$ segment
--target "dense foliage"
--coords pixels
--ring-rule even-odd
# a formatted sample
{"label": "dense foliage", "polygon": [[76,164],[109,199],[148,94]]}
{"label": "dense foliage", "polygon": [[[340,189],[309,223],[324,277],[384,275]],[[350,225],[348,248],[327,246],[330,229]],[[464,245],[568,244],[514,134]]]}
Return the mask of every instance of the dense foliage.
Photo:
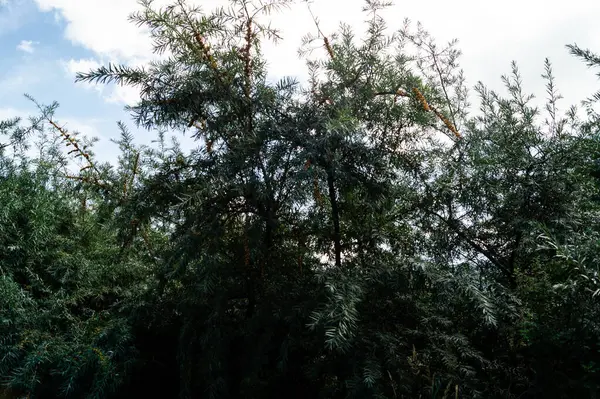
{"label": "dense foliage", "polygon": [[[600,384],[600,280],[598,273],[600,233],[600,115],[594,110],[599,94],[561,114],[556,105],[560,99],[549,60],[544,65],[548,105],[541,113],[524,91],[517,66],[504,79],[505,97],[477,83],[475,90],[480,107],[474,115],[455,43],[440,48],[420,25],[415,31],[408,23],[388,37],[382,2],[366,1],[366,36],[358,39],[350,27],[342,25],[336,35],[308,35],[302,48],[311,77],[305,86],[291,78],[271,82],[260,41],[278,38],[267,17],[289,2],[233,0],[230,7],[208,15],[180,0],[161,10],[146,0],[131,21],[149,28],[159,59],[143,69],[114,64],[77,75],[79,81],[126,84],[140,88],[141,102],[128,109],[136,123],[159,136],[155,146],[138,146],[121,122],[118,165],[96,163],[92,149],[93,142],[65,129],[54,119],[57,105],[39,106],[40,116],[27,122],[16,119],[0,122],[0,369],[5,397],[50,398],[272,398],[597,398]],[[200,146],[187,151],[165,139],[168,130],[192,133]],[[573,44],[568,49],[592,67],[600,67],[600,57]],[[28,146],[37,139],[37,156]]]}

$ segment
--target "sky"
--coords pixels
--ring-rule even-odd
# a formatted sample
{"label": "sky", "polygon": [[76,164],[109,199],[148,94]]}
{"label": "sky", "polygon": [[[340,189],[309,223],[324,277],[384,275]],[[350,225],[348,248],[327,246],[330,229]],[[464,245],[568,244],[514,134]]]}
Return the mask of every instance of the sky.
{"label": "sky", "polygon": [[[0,120],[10,117],[36,115],[35,106],[22,95],[28,93],[45,105],[57,100],[60,105],[55,118],[69,129],[100,138],[95,150],[99,159],[109,161],[116,160],[116,146],[108,140],[119,136],[116,121],[120,120],[130,125],[138,143],[148,143],[155,138],[154,133],[135,128],[123,106],[136,103],[138,96],[134,89],[118,86],[101,86],[74,82],[75,73],[91,69],[109,62],[130,65],[141,65],[153,59],[151,43],[144,31],[127,20],[129,14],[139,8],[136,0],[0,0]],[[545,0],[453,0],[406,1],[396,0],[394,6],[386,10],[385,17],[390,28],[401,28],[404,18],[421,23],[441,45],[456,38],[463,53],[461,64],[470,87],[481,81],[494,90],[502,91],[500,76],[510,72],[510,61],[516,61],[522,73],[525,90],[535,94],[540,105],[544,100],[543,62],[547,56],[552,63],[559,90],[564,97],[562,104],[563,110],[585,98],[600,88],[596,75],[579,60],[569,54],[564,45],[575,43],[600,54],[600,0],[549,1]],[[296,5],[272,17],[272,24],[281,30],[283,41],[264,49],[273,77],[292,76],[306,78],[306,69],[296,53],[303,35],[314,32],[314,25],[306,5],[299,0]],[[365,16],[361,11],[364,0],[313,0],[311,9],[318,16],[325,35],[335,32],[341,21],[362,30]],[[209,11],[228,2],[224,0],[189,0]],[[179,137],[186,147],[194,144],[188,139]],[[168,4],[170,0],[155,0],[157,6]]]}

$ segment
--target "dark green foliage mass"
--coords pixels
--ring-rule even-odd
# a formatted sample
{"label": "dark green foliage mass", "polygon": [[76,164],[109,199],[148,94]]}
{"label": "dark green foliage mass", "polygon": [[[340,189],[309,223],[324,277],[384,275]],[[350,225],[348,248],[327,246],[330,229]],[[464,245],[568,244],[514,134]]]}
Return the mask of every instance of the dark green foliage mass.
{"label": "dark green foliage mass", "polygon": [[[600,288],[598,245],[600,238],[600,116],[594,110],[598,95],[585,100],[582,114],[574,106],[563,114],[556,108],[560,98],[548,59],[544,65],[547,104],[543,112],[532,106],[514,62],[502,96],[479,83],[474,87],[479,110],[472,109],[455,42],[440,48],[420,25],[414,31],[409,23],[388,36],[383,3],[366,1],[367,32],[362,38],[343,24],[335,36],[307,35],[302,49],[311,77],[305,85],[288,77],[272,82],[260,43],[279,37],[269,24],[269,15],[288,5],[289,1],[231,1],[231,7],[208,14],[180,0],[162,9],[145,0],[131,21],[149,29],[159,59],[144,68],[110,65],[78,74],[78,81],[127,84],[141,89],[140,103],[127,109],[137,124],[159,136],[155,146],[138,146],[124,124],[118,123],[120,158],[116,165],[96,163],[90,141],[61,127],[54,119],[56,104],[39,107],[41,116],[26,123],[17,119],[0,122],[0,372],[7,397],[46,398],[597,398],[600,381]],[[193,134],[199,146],[189,151],[165,140],[168,129]],[[593,67],[600,66],[597,55],[573,45],[568,49]],[[26,146],[36,139],[45,144],[35,157]]]}

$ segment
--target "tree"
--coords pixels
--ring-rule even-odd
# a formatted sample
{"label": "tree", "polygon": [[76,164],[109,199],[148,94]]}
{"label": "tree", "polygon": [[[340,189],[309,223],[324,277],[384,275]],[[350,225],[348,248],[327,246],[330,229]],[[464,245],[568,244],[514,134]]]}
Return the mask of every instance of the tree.
{"label": "tree", "polygon": [[[141,69],[110,64],[77,76],[78,81],[127,84],[140,88],[140,103],[128,108],[137,124],[158,133],[157,147],[136,147],[124,124],[119,124],[121,157],[117,166],[96,164],[91,150],[52,119],[53,108],[41,108],[42,118],[31,122],[35,130],[43,119],[82,162],[78,173],[64,172],[65,162],[56,145],[33,172],[3,159],[10,182],[3,194],[12,207],[0,224],[25,252],[0,260],[2,271],[7,341],[0,376],[9,376],[8,385],[36,397],[251,397],[394,398],[594,397],[598,358],[597,300],[594,269],[596,230],[582,223],[598,215],[593,163],[597,156],[596,119],[579,120],[573,108],[562,118],[557,110],[558,95],[549,62],[544,66],[548,92],[547,121],[539,123],[538,111],[529,105],[515,64],[512,77],[505,77],[507,99],[477,84],[482,116],[469,117],[468,94],[455,42],[440,48],[419,24],[415,32],[409,23],[387,37],[383,2],[366,1],[367,36],[360,39],[344,24],[336,34],[326,35],[315,18],[315,35],[307,35],[302,49],[311,75],[307,87],[289,78],[271,83],[260,41],[279,38],[268,22],[268,14],[286,7],[288,1],[257,2],[238,0],[208,15],[180,0],[163,9],[146,0],[131,21],[148,28],[160,59]],[[165,141],[164,130],[191,131],[200,146],[188,152]],[[10,227],[28,211],[42,221]],[[21,338],[35,330],[35,346],[19,348]],[[43,378],[29,378],[36,363],[46,372]],[[16,144],[29,130],[20,128],[10,135]],[[40,243],[26,248],[23,237],[34,237]],[[55,176],[52,188],[41,184],[49,173]],[[88,354],[78,361],[64,360],[81,351]],[[44,336],[50,318],[55,330]],[[31,284],[33,294],[19,294]],[[4,129],[14,129],[17,122],[9,121]],[[27,188],[28,198],[14,194]],[[22,271],[35,270],[35,280]],[[52,230],[51,241],[40,236]],[[309,53],[317,42],[320,53]]]}

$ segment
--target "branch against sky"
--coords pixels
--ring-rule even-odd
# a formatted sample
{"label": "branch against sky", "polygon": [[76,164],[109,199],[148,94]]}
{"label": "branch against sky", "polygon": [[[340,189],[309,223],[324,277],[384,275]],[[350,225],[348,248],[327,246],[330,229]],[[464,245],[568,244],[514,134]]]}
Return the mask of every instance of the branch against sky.
{"label": "branch against sky", "polygon": [[[0,47],[0,108],[12,107],[27,112],[28,101],[15,97],[27,92],[46,101],[58,100],[61,105],[61,112],[75,118],[88,119],[92,116],[107,120],[124,119],[123,106],[135,103],[140,96],[135,88],[124,86],[97,87],[74,82],[75,73],[89,71],[93,66],[117,62],[133,66],[144,65],[153,58],[151,44],[143,30],[128,22],[128,16],[138,8],[136,0],[5,0],[0,6],[0,38],[5,46]],[[455,37],[463,54],[460,61],[465,73],[467,87],[471,88],[479,81],[483,81],[490,89],[504,91],[499,77],[510,70],[510,60],[517,60],[528,92],[542,93],[545,83],[541,76],[546,56],[552,62],[556,81],[564,98],[559,104],[559,112],[564,111],[571,105],[595,92],[597,81],[592,71],[565,50],[564,44],[576,42],[585,48],[600,48],[600,27],[593,18],[600,9],[600,3],[584,0],[578,0],[549,7],[540,0],[521,2],[515,0],[499,3],[483,3],[471,0],[460,0],[450,3],[437,0],[431,2],[398,2],[384,13],[390,29],[401,29],[405,18],[421,22],[441,46]],[[303,35],[313,31],[312,19],[305,3],[299,0],[290,9],[271,16],[275,27],[281,30],[283,40],[277,44],[266,42],[263,49],[274,81],[291,74],[304,81],[308,70],[296,54]],[[363,0],[314,0],[311,5],[312,12],[319,18],[320,27],[326,35],[335,32],[342,21],[354,27],[364,27]],[[225,0],[193,0],[208,12],[227,3]],[[35,51],[31,53],[17,49],[22,43],[35,42]],[[533,103],[543,109],[545,98],[535,98]],[[157,6],[168,4],[167,0],[155,0]],[[475,110],[478,103],[471,101]]]}
{"label": "branch against sky", "polygon": [[[479,81],[500,83],[498,78],[509,69],[509,61],[515,59],[521,67],[525,80],[541,87],[543,83],[539,72],[546,57],[550,57],[567,101],[583,98],[592,78],[579,63],[564,50],[564,44],[577,41],[591,48],[600,47],[600,28],[591,16],[600,10],[600,3],[578,0],[549,7],[541,0],[523,2],[515,0],[499,3],[483,3],[471,0],[462,0],[450,3],[436,0],[432,2],[398,2],[386,12],[386,19],[391,29],[400,29],[405,18],[422,23],[440,43],[457,38],[464,55],[462,61],[468,81],[472,85]],[[143,31],[128,22],[127,16],[138,8],[135,0],[88,0],[84,2],[76,0],[34,0],[41,11],[57,13],[65,38],[74,45],[87,48],[99,62],[114,61],[136,64],[144,63],[153,57],[151,47]],[[270,63],[270,72],[276,78],[291,74],[304,78],[306,73],[303,63],[295,54],[301,39],[312,27],[311,17],[305,4],[299,0],[291,9],[272,16],[274,25],[282,31],[283,41],[277,45],[267,43],[264,50]],[[334,32],[341,21],[355,27],[363,25],[362,0],[316,0],[311,5],[314,14],[319,16],[321,28],[326,32]],[[192,0],[208,11],[227,4],[227,0]],[[158,0],[153,3],[159,6],[167,4],[166,0]],[[430,12],[433,6],[437,12]],[[540,18],[530,18],[535,14]]]}

